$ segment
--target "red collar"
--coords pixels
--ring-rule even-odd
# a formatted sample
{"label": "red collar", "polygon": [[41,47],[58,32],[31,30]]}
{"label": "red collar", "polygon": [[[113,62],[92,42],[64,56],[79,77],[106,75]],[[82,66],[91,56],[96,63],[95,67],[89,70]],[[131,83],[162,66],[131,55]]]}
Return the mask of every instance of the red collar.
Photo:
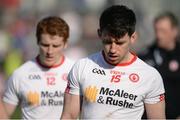
{"label": "red collar", "polygon": [[46,68],[56,68],[60,66],[64,63],[65,57],[63,55],[62,58],[59,64],[51,66],[47,66],[42,64],[40,60],[39,55],[36,57],[37,64],[38,63],[41,67]]}
{"label": "red collar", "polygon": [[130,61],[123,63],[121,63],[114,65],[110,63],[106,60],[104,51],[102,51],[102,54],[105,61],[109,64],[115,66],[127,66],[131,64],[136,61],[137,57],[137,55],[136,54],[131,52],[131,53],[133,56],[133,57]]}

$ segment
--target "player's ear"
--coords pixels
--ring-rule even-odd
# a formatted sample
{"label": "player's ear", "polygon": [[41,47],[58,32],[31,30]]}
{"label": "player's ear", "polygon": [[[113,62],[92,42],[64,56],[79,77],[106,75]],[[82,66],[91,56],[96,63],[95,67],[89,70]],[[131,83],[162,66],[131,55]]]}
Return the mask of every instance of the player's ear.
{"label": "player's ear", "polygon": [[136,41],[138,37],[138,35],[136,31],[131,35],[131,39],[130,37],[131,41],[131,44],[134,44]]}
{"label": "player's ear", "polygon": [[102,33],[100,29],[97,29],[98,36],[101,37],[102,35]]}
{"label": "player's ear", "polygon": [[177,27],[174,27],[173,31],[173,35],[176,36],[178,36],[179,31]]}

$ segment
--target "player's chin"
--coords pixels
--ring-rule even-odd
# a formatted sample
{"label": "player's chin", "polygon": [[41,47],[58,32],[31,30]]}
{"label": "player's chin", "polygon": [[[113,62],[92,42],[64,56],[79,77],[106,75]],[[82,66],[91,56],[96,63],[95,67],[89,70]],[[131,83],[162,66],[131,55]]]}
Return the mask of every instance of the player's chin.
{"label": "player's chin", "polygon": [[48,67],[50,67],[54,66],[54,61],[45,61],[45,65]]}
{"label": "player's chin", "polygon": [[115,65],[119,64],[119,60],[117,59],[109,59],[108,62],[113,65]]}
{"label": "player's chin", "polygon": [[116,65],[120,64],[117,62],[113,62],[115,61],[111,62],[111,64],[116,66]]}

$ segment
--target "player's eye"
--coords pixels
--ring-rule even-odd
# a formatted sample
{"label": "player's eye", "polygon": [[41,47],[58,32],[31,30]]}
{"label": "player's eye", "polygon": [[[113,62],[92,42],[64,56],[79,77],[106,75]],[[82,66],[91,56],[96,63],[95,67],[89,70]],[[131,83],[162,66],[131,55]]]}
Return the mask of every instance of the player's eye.
{"label": "player's eye", "polygon": [[50,45],[46,44],[41,43],[41,46],[46,47],[50,47],[48,46]]}
{"label": "player's eye", "polygon": [[60,47],[61,45],[62,44],[58,45],[53,45],[54,48]]}
{"label": "player's eye", "polygon": [[114,42],[118,45],[123,45],[125,43],[123,42]]}
{"label": "player's eye", "polygon": [[103,44],[112,44],[112,41],[109,39],[103,39],[102,42],[103,40]]}

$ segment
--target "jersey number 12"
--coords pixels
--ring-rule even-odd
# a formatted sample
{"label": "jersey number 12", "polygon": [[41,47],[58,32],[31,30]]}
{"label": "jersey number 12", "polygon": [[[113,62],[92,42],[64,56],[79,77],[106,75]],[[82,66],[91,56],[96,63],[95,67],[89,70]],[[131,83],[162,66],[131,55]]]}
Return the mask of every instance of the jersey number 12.
{"label": "jersey number 12", "polygon": [[55,77],[48,77],[47,80],[47,84],[50,85],[55,85]]}

